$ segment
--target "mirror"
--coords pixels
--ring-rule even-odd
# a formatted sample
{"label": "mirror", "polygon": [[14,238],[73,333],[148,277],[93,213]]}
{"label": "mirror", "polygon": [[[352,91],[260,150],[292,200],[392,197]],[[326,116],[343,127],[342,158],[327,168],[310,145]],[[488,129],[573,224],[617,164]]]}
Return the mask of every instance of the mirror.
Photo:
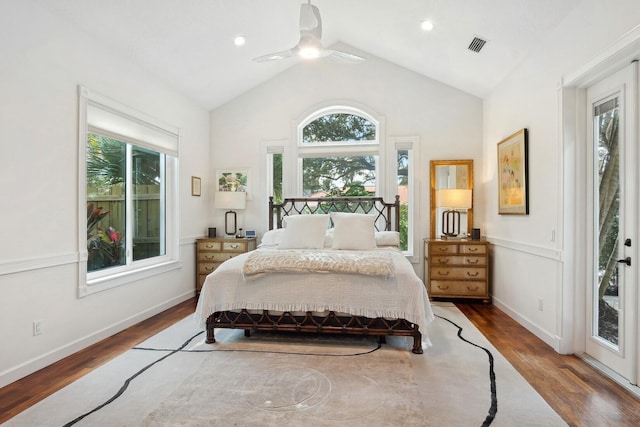
{"label": "mirror", "polygon": [[[437,207],[437,191],[443,189],[468,189],[473,191],[473,160],[432,160],[430,163],[430,179],[431,183],[430,202],[431,207],[430,212],[430,236],[432,239],[437,238],[441,238],[443,234],[441,217],[443,212],[448,208]],[[473,207],[466,210],[459,210],[460,214],[460,232],[458,237],[466,237],[471,235],[471,229],[473,226]]]}

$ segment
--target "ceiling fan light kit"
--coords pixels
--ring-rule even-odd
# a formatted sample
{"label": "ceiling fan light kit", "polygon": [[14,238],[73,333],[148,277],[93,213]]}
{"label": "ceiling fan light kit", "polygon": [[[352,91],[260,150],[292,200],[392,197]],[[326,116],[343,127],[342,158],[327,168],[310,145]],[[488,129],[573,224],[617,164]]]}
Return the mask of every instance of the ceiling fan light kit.
{"label": "ceiling fan light kit", "polygon": [[321,42],[322,30],[322,26],[319,9],[308,1],[308,4],[301,4],[299,28],[300,28],[300,39],[297,45],[290,49],[283,51],[269,54],[254,58],[254,62],[270,62],[298,56],[303,59],[313,59],[321,57],[328,57],[339,62],[346,63],[356,63],[364,61],[366,58],[350,53],[336,50],[324,49]]}

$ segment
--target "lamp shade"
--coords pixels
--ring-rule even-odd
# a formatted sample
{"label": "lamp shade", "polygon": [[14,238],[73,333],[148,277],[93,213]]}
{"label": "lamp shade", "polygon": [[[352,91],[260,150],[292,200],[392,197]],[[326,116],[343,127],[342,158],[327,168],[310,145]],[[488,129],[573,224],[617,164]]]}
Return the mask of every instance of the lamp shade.
{"label": "lamp shade", "polygon": [[472,190],[468,189],[441,189],[437,191],[437,206],[440,207],[454,209],[470,209],[472,206]]}
{"label": "lamp shade", "polygon": [[240,192],[222,191],[216,192],[214,204],[216,208],[219,209],[240,210],[246,208],[246,192]]}

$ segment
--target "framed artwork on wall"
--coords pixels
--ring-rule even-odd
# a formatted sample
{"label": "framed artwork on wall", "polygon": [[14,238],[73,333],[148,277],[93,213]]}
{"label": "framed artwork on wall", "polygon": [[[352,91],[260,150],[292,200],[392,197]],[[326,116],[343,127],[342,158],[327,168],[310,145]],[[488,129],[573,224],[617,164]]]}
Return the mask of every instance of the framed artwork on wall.
{"label": "framed artwork on wall", "polygon": [[525,215],[529,214],[528,191],[528,130],[525,128],[500,141],[497,146],[498,156],[498,209],[498,214]]}
{"label": "framed artwork on wall", "polygon": [[218,169],[216,172],[216,191],[227,192],[247,192],[246,197],[249,201],[251,198],[251,193],[250,189],[251,184],[250,169],[232,168],[228,169]]}
{"label": "framed artwork on wall", "polygon": [[201,178],[199,177],[192,176],[191,179],[191,192],[192,196],[201,196]]}

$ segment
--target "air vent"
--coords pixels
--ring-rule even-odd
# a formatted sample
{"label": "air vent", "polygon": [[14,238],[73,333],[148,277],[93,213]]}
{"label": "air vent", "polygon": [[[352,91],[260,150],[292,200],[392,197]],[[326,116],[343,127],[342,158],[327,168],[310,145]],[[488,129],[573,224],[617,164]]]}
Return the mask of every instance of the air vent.
{"label": "air vent", "polygon": [[474,38],[469,45],[468,48],[470,50],[477,53],[483,48],[486,43],[486,40],[484,40],[478,37],[474,37]]}

